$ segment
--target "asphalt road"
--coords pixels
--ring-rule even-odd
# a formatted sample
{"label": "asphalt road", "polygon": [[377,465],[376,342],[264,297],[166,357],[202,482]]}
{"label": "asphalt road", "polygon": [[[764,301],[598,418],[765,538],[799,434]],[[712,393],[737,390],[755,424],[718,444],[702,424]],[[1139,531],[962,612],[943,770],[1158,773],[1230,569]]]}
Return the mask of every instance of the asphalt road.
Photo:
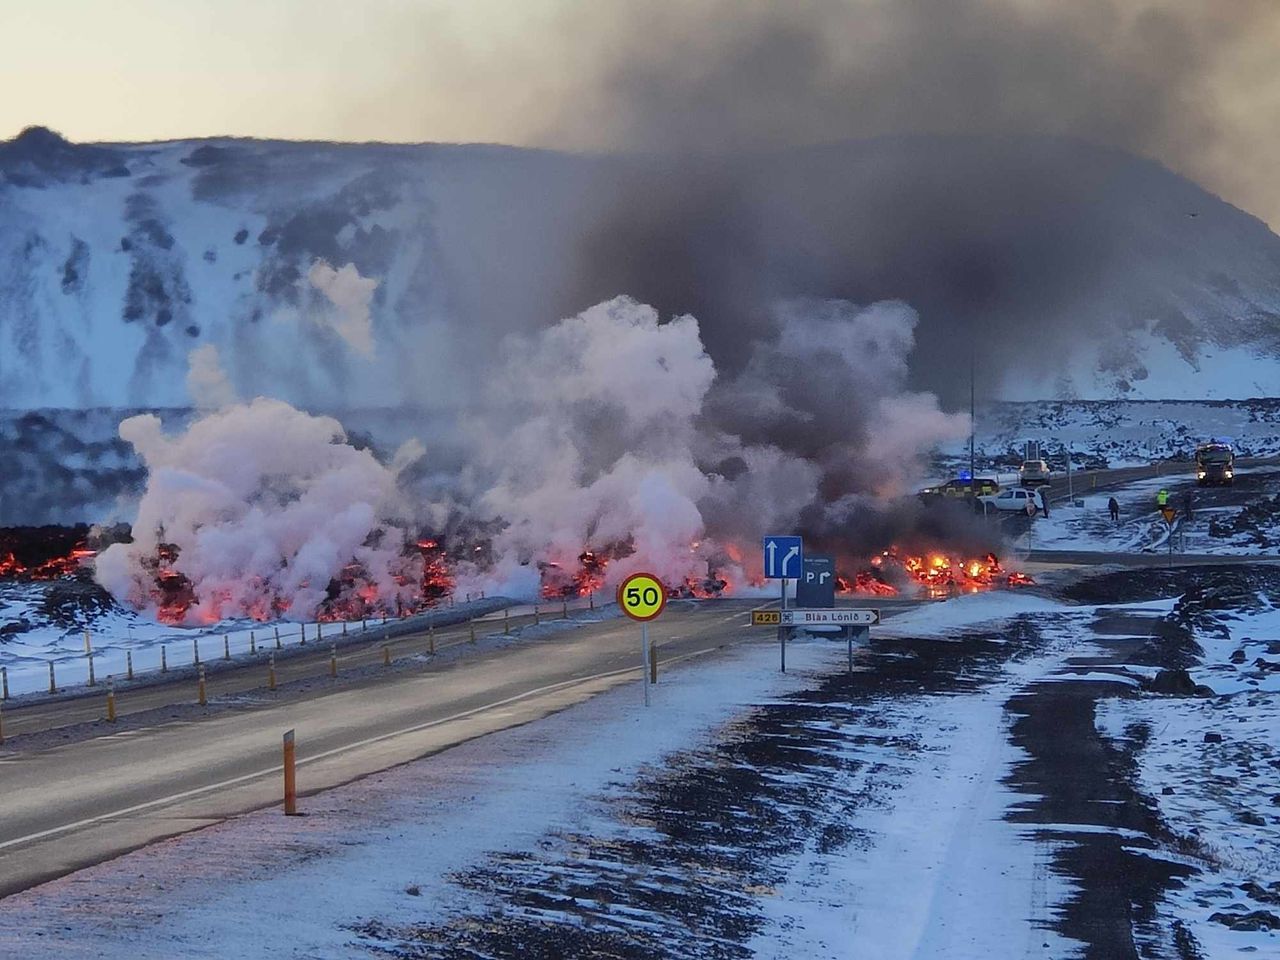
{"label": "asphalt road", "polygon": [[[345,671],[336,682],[327,679],[327,656],[284,663],[281,673],[298,676],[299,692],[266,692],[261,668],[232,670],[209,679],[209,709],[173,707],[175,690],[189,703],[193,691],[170,685],[136,691],[122,706],[120,730],[99,723],[89,736],[50,746],[48,728],[61,725],[60,708],[93,719],[101,713],[101,701],[38,706],[5,714],[8,741],[0,751],[0,780],[4,785],[4,815],[0,825],[0,897],[165,837],[208,825],[241,812],[278,802],[281,794],[281,736],[288,728],[298,731],[299,792],[304,796],[508,726],[527,722],[639,677],[639,625],[613,618],[513,643],[482,642],[470,649],[466,627],[436,633],[438,648],[466,645],[457,657],[424,658],[389,670],[354,669],[361,659],[381,664],[381,647],[345,654]],[[745,613],[759,601],[727,600],[701,603],[674,603],[649,629],[664,664],[708,653],[728,644],[775,636],[771,630],[747,628]],[[425,646],[425,636],[397,641],[399,654]],[[326,667],[323,679],[314,678],[318,662]]]}

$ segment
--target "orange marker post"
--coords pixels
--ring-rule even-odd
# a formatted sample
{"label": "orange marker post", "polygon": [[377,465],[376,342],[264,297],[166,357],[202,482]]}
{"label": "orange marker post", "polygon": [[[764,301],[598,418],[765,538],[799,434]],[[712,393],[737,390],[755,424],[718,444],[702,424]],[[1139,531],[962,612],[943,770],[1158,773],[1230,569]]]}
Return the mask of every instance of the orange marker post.
{"label": "orange marker post", "polygon": [[296,797],[296,777],[295,734],[294,730],[288,730],[283,736],[283,765],[284,787],[284,815],[297,816]]}

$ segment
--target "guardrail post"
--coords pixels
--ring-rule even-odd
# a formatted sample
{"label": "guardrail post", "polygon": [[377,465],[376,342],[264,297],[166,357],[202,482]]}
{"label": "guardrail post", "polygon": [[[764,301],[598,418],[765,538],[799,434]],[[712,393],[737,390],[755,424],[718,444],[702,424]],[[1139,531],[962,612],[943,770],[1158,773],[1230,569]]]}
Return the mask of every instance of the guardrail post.
{"label": "guardrail post", "polygon": [[116,722],[116,703],[113,678],[109,675],[107,679],[108,689],[106,704],[106,718],[107,722],[112,723]]}
{"label": "guardrail post", "polygon": [[54,663],[51,660],[48,665],[49,669],[49,692],[51,695],[57,692],[55,681]]}
{"label": "guardrail post", "polygon": [[367,620],[364,618],[362,618],[361,623],[361,633],[367,632]]}
{"label": "guardrail post", "polygon": [[0,667],[0,700],[9,700],[9,687],[7,673],[7,667]]}
{"label": "guardrail post", "polygon": [[390,650],[388,645],[384,644],[382,648],[383,656],[383,663],[384,667],[389,667],[391,664]]}
{"label": "guardrail post", "polygon": [[229,635],[224,634],[224,661],[229,661],[231,658],[229,646]]}
{"label": "guardrail post", "polygon": [[300,645],[305,645],[306,641],[306,631],[305,624],[302,624],[300,631]]}
{"label": "guardrail post", "polygon": [[162,644],[160,649],[161,653],[161,664],[160,669],[162,673],[167,673],[168,668],[167,665],[167,659],[166,646]]}
{"label": "guardrail post", "polygon": [[346,637],[348,632],[347,627],[347,623],[344,619],[342,622],[341,632],[342,636]]}
{"label": "guardrail post", "polygon": [[331,653],[329,665],[329,674],[330,678],[337,678],[336,643],[331,643]]}
{"label": "guardrail post", "polygon": [[317,622],[316,627],[316,641],[321,643],[322,637],[322,624],[319,622]]}
{"label": "guardrail post", "polygon": [[283,768],[284,790],[284,815],[289,816],[296,816],[296,769],[295,736],[294,730],[288,730],[283,737]]}
{"label": "guardrail post", "polygon": [[428,651],[430,655],[435,655],[434,615],[429,622],[428,633]]}
{"label": "guardrail post", "polygon": [[275,665],[275,653],[269,654],[268,685],[269,691],[275,691],[277,686],[276,670]]}
{"label": "guardrail post", "polygon": [[476,643],[476,633],[474,620],[469,621],[469,642],[473,644]]}
{"label": "guardrail post", "polygon": [[206,679],[204,666],[200,666],[198,672],[198,702],[200,706],[206,706],[207,702]]}
{"label": "guardrail post", "polygon": [[199,646],[198,637],[193,637],[193,665],[199,666],[201,662],[199,652]]}
{"label": "guardrail post", "polygon": [[126,650],[126,679],[132,681],[134,677],[132,655],[132,650]]}

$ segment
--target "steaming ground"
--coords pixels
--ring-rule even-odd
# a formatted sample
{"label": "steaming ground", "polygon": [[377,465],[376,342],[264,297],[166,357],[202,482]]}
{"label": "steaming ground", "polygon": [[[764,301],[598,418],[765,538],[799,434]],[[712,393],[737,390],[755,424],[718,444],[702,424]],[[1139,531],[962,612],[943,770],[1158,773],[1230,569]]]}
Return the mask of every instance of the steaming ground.
{"label": "steaming ground", "polygon": [[[273,811],[248,815],[10,897],[0,904],[0,944],[17,956],[38,948],[72,957],[259,956],[446,958],[489,956],[750,957],[754,956],[983,958],[1015,950],[1044,955],[1140,956],[1163,960],[1267,954],[1275,945],[1280,878],[1273,860],[1277,654],[1268,640],[1280,599],[1275,569],[1200,567],[1096,576],[1067,586],[1060,595],[976,595],[907,614],[880,628],[846,674],[843,645],[803,639],[792,647],[792,671],[783,678],[768,640],[664,674],[647,713],[629,685],[562,713],[303,801],[309,817],[289,821]],[[1212,685],[1214,696],[1171,696],[1153,677],[1174,668],[1190,668],[1189,682]],[[109,882],[112,896],[87,902],[82,891]]]}

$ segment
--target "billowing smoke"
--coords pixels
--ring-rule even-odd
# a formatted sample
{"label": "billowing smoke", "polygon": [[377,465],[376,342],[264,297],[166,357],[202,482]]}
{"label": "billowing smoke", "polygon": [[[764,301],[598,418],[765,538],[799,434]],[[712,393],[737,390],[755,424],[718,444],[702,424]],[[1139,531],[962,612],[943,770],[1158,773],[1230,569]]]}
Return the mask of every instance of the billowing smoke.
{"label": "billowing smoke", "polygon": [[[902,303],[786,302],[771,313],[773,328],[738,375],[719,378],[692,315],[663,321],[653,308],[620,296],[530,336],[512,336],[483,387],[485,395],[459,426],[467,444],[464,470],[445,486],[431,469],[432,448],[406,443],[387,466],[350,443],[338,423],[269,399],[231,405],[203,417],[178,436],[165,436],[155,416],[134,417],[120,427],[150,470],[132,544],[111,546],[99,560],[99,578],[118,598],[176,619],[162,578],[179,581],[197,601],[178,615],[199,622],[230,615],[311,617],[360,593],[360,610],[394,609],[420,600],[424,560],[404,545],[457,528],[485,531],[484,558],[454,556],[457,589],[536,597],[550,568],[572,575],[585,552],[604,560],[595,588],[607,587],[632,570],[647,569],[675,586],[727,582],[740,586],[759,574],[756,543],[768,531],[801,529],[854,558],[884,548],[919,520],[894,503],[930,449],[967,431],[968,417],[941,413],[935,398],[904,389],[916,315]],[[193,370],[217,358],[194,358]]]}
{"label": "billowing smoke", "polygon": [[375,278],[364,278],[353,264],[347,264],[339,269],[322,260],[317,260],[307,273],[307,281],[326,298],[331,307],[314,312],[317,320],[330,326],[351,349],[366,357],[372,356],[374,348],[370,305],[379,281]]}
{"label": "billowing smoke", "polygon": [[139,609],[155,610],[173,599],[162,592],[164,573],[179,579],[195,603],[173,617],[205,623],[229,616],[313,616],[326,597],[330,584],[353,561],[361,567],[361,579],[392,605],[400,592],[413,593],[397,577],[403,573],[400,531],[392,535],[388,524],[401,507],[395,474],[367,451],[351,446],[337,420],[305,414],[280,401],[260,398],[249,404],[234,405],[203,417],[178,436],[166,436],[157,417],[143,414],[122,422],[119,433],[132,445],[148,468],[148,483],[133,526],[134,542],[110,546],[97,559],[97,579],[118,598]]}

